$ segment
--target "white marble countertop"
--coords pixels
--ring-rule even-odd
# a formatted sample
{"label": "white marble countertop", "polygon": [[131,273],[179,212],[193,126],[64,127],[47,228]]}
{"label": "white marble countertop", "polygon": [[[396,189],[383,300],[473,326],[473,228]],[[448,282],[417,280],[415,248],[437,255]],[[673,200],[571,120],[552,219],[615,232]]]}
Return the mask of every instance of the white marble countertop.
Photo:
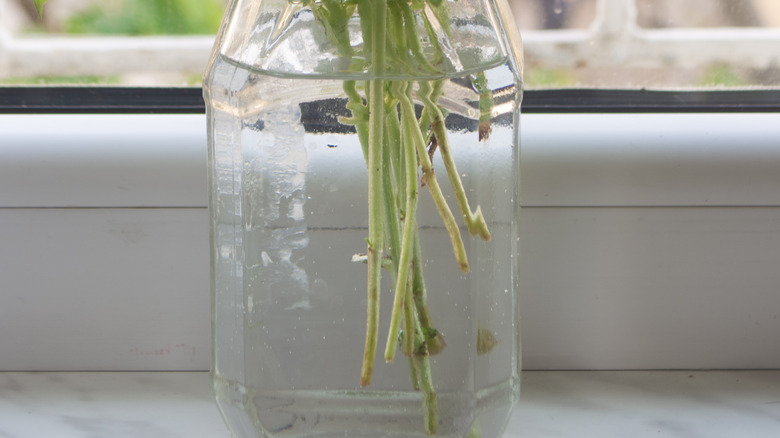
{"label": "white marble countertop", "polygon": [[[582,371],[578,372],[538,371],[524,373],[521,401],[510,423],[506,436],[512,438],[563,437],[633,438],[654,437],[716,438],[769,437],[780,436],[780,371]],[[162,438],[190,437],[230,438],[211,397],[206,372],[94,372],[40,373],[0,372],[0,438],[54,437],[65,438]]]}

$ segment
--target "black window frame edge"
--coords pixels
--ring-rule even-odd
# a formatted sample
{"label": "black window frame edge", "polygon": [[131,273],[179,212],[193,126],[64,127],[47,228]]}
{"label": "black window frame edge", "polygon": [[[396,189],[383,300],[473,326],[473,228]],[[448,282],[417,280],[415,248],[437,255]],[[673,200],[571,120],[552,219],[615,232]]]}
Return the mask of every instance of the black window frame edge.
{"label": "black window frame edge", "polygon": [[[662,91],[654,90],[586,89],[557,89],[553,90],[525,90],[522,108],[523,113],[669,113],[756,112],[780,112],[780,89]],[[32,87],[0,87],[0,114],[201,114],[206,112],[201,87],[166,87],[162,88],[146,87]]]}

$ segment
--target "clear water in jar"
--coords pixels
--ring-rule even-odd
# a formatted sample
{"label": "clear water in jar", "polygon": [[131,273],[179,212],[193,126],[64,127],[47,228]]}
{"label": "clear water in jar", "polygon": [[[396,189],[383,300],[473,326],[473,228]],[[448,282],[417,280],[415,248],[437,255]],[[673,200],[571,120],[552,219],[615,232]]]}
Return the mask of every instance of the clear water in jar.
{"label": "clear water in jar", "polygon": [[[366,252],[367,222],[367,170],[357,135],[338,118],[346,114],[342,81],[264,75],[218,59],[208,81],[212,242],[212,270],[214,302],[214,389],[221,409],[236,436],[356,436],[424,436],[421,392],[413,389],[408,360],[400,351],[392,364],[382,358],[393,294],[390,276],[385,270],[381,291],[379,343],[372,385],[362,388],[359,382],[366,328],[366,265],[352,260],[354,255]],[[514,111],[519,102],[519,82],[506,65],[498,65],[484,72],[494,98],[489,139],[478,142],[478,97],[468,76],[448,79],[440,102],[446,110],[449,141],[472,208],[480,205],[493,237],[487,243],[461,229],[472,272],[462,273],[456,265],[448,236],[425,187],[419,193],[418,222],[430,312],[435,326],[445,337],[447,348],[430,358],[432,379],[438,395],[439,426],[436,435],[451,437],[495,437],[501,434],[518,391],[518,341],[514,282],[516,235],[512,223],[516,206],[518,163]],[[436,174],[453,212],[462,224],[443,164],[435,157]]]}

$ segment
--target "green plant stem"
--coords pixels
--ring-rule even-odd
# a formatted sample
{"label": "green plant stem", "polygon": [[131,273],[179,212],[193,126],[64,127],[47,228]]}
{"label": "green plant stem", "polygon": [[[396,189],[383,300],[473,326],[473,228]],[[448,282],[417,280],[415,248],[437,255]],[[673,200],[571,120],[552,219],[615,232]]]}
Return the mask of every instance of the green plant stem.
{"label": "green plant stem", "polygon": [[[405,335],[403,339],[402,349],[405,356],[411,357],[414,351],[414,333],[417,320],[416,318],[413,297],[413,276],[408,279],[405,291],[403,303],[404,311],[404,331]],[[412,379],[415,389],[418,389],[415,367],[411,363]]]}
{"label": "green plant stem", "polygon": [[427,328],[432,329],[433,327],[431,320],[429,311],[427,307],[427,291],[425,286],[421,245],[419,240],[419,236],[417,233],[414,238],[413,279],[413,298],[418,318],[423,328]]}
{"label": "green plant stem", "polygon": [[372,0],[370,4],[371,26],[371,68],[372,78],[370,82],[368,103],[369,107],[369,128],[368,139],[369,233],[367,249],[368,262],[367,309],[367,330],[360,384],[364,386],[369,385],[372,378],[378,340],[379,304],[379,296],[381,281],[381,265],[384,235],[382,218],[383,200],[382,182],[383,172],[383,155],[382,151],[384,119],[384,82],[383,77],[385,70],[385,37],[387,0]]}
{"label": "green plant stem", "polygon": [[[385,130],[386,146],[389,150],[386,157],[390,156],[384,167],[392,172],[385,175],[386,184],[390,186],[395,195],[393,200],[395,204],[388,201],[386,207],[391,210],[396,218],[403,218],[403,206],[400,197],[405,191],[403,184],[403,155],[402,151],[403,139],[398,117],[398,101],[393,97],[393,93],[387,92],[385,97],[386,105]],[[398,81],[389,81],[389,88],[392,89]],[[398,250],[399,241],[393,243],[394,252]]]}
{"label": "green plant stem", "polygon": [[385,361],[390,362],[394,359],[404,299],[406,295],[407,283],[414,240],[416,225],[416,213],[418,193],[417,172],[418,167],[416,153],[413,145],[407,144],[403,146],[404,151],[406,188],[405,199],[405,218],[399,257],[395,294],[385,353]]}
{"label": "green plant stem", "polygon": [[487,140],[492,130],[491,123],[492,113],[494,104],[492,94],[489,88],[486,76],[484,72],[480,72],[472,77],[472,83],[479,95],[479,107],[480,113],[478,125],[479,141]]}
{"label": "green plant stem", "polygon": [[[402,167],[405,161],[401,156],[402,148],[401,131],[398,121],[397,100],[392,97],[392,93],[386,93],[385,99],[386,107],[386,114],[385,118],[384,171],[383,186],[385,201],[384,216],[387,224],[386,232],[389,243],[391,269],[394,277],[394,283],[398,283],[398,276],[401,271],[400,266],[400,254],[402,246],[401,229],[399,221],[401,206],[397,193],[405,192],[405,184],[401,184],[404,176]],[[407,274],[407,281],[403,289],[404,326],[405,333],[413,333],[415,319],[412,301],[412,277]],[[414,347],[414,336],[405,336],[404,341],[404,354],[410,355]],[[391,88],[406,87],[405,82],[395,81],[391,83]],[[410,370],[414,376],[416,372],[410,362]],[[392,183],[394,178],[398,187]]]}
{"label": "green plant stem", "polygon": [[43,10],[44,6],[47,1],[48,0],[34,0],[34,3],[40,18],[42,18],[43,14]]}
{"label": "green plant stem", "polygon": [[436,179],[432,165],[425,146],[425,141],[416,119],[413,104],[409,96],[410,90],[406,93],[396,96],[399,100],[402,116],[407,126],[407,130],[411,136],[411,140],[417,151],[417,157],[422,168],[425,183],[428,188],[438,212],[442,219],[451,241],[456,261],[460,269],[464,272],[469,272],[468,260],[458,226]]}
{"label": "green plant stem", "polygon": [[[383,184],[385,195],[385,216],[388,226],[387,232],[391,251],[392,272],[396,278],[399,272],[399,259],[398,254],[401,247],[401,231],[399,223],[399,211],[403,211],[395,192],[406,193],[406,184],[404,180],[405,161],[403,151],[409,151],[409,147],[402,147],[405,136],[399,123],[398,102],[390,92],[385,97],[386,107],[385,130],[385,172],[383,180]],[[409,365],[412,383],[415,390],[419,390],[416,367],[412,358],[415,346],[415,327],[417,323],[413,298],[414,275],[408,275],[403,297],[404,325],[403,352],[409,359]],[[407,83],[402,81],[395,81],[391,83],[390,90],[395,89],[397,94],[406,88]],[[394,187],[390,175],[394,176],[397,187]],[[413,238],[417,239],[417,231],[415,226]],[[392,167],[394,172],[389,174],[388,167]],[[416,185],[416,179],[409,181]]]}
{"label": "green plant stem", "polygon": [[340,118],[340,123],[354,126],[357,132],[360,144],[364,155],[364,159],[368,162],[368,134],[369,130],[368,123],[368,110],[363,103],[363,99],[358,92],[356,81],[352,80],[348,80],[343,82],[343,88],[348,98],[346,108],[350,110],[352,116],[348,118],[344,117]]}
{"label": "green plant stem", "polygon": [[417,26],[413,11],[409,4],[405,2],[401,2],[401,13],[403,16],[404,25],[403,29],[406,33],[407,40],[409,45],[409,49],[414,57],[414,63],[418,70],[429,73],[436,72],[438,71],[424,56],[420,43],[420,39],[416,28]]}
{"label": "green plant stem", "polygon": [[438,426],[438,413],[437,394],[433,384],[431,372],[429,352],[422,333],[422,329],[418,327],[418,334],[417,339],[418,347],[416,353],[412,356],[416,374],[418,387],[423,396],[424,426],[426,434],[431,435],[435,434]]}
{"label": "green plant stem", "polygon": [[426,355],[422,357],[415,357],[414,360],[418,373],[418,378],[420,390],[423,394],[424,420],[425,431],[429,435],[435,434],[438,426],[438,417],[437,394],[433,385],[431,374],[431,370],[429,362],[429,356]]}
{"label": "green plant stem", "polygon": [[[427,293],[424,280],[423,262],[421,252],[421,247],[418,235],[416,231],[414,238],[413,272],[412,291],[412,298],[418,321],[423,331],[431,333],[438,333],[432,321],[427,305]],[[445,343],[441,334],[438,334],[434,337],[427,340],[428,351],[432,355],[437,355],[444,349]]]}
{"label": "green plant stem", "polygon": [[[404,233],[399,257],[394,257],[397,271],[394,307],[400,302],[401,311],[394,309],[386,347],[385,358],[392,358],[396,349],[400,313],[403,312],[404,328],[403,352],[408,356],[412,383],[414,389],[423,391],[423,407],[426,433],[434,434],[438,424],[437,396],[432,382],[429,355],[429,345],[441,352],[443,345],[440,335],[428,340],[425,335],[427,327],[433,331],[425,302],[425,289],[423,276],[421,252],[415,216],[418,187],[417,174],[419,153],[414,143],[422,140],[422,133],[414,118],[414,113],[409,113],[409,97],[411,84],[403,81],[393,81],[389,92],[397,99],[402,122],[399,128],[401,154],[394,159],[394,164],[403,165],[402,178],[397,179],[397,185],[403,187],[406,193],[406,206],[404,214]],[[386,116],[388,133],[395,130],[396,114]],[[420,320],[421,316],[425,321],[424,326]],[[393,205],[386,200],[386,206]],[[419,357],[422,351],[425,357]],[[396,134],[390,134],[391,139]]]}
{"label": "green plant stem", "polygon": [[399,214],[399,202],[397,198],[397,189],[393,183],[393,177],[397,178],[396,167],[399,159],[396,155],[396,151],[401,151],[401,141],[398,127],[396,111],[392,110],[395,100],[386,99],[383,154],[383,174],[382,183],[384,195],[384,215],[386,223],[385,232],[389,241],[388,250],[394,276],[399,272],[399,259],[398,255],[401,247],[401,230]]}
{"label": "green plant stem", "polygon": [[448,177],[464,220],[470,233],[474,235],[478,235],[485,241],[490,240],[491,236],[479,206],[473,213],[469,206],[467,197],[449,145],[444,122],[444,117],[438,105],[431,100],[432,89],[427,81],[420,81],[419,96],[425,106],[425,108],[431,119],[431,127],[437,142]]}
{"label": "green plant stem", "polygon": [[[428,134],[432,137],[429,140],[429,144],[434,141],[435,141],[435,137],[432,132],[430,128],[431,124],[431,116],[429,108],[427,106],[423,106],[423,110],[420,119],[420,126],[426,128]],[[440,97],[443,90],[443,80],[435,80],[432,89],[430,99],[431,101],[436,102]],[[431,155],[433,151],[429,149],[429,155]]]}

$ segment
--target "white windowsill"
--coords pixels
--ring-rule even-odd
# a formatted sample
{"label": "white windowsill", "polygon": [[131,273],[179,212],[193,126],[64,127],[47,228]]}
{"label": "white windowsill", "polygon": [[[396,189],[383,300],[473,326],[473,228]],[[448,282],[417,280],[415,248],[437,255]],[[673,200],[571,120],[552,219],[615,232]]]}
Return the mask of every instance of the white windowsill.
{"label": "white windowsill", "polygon": [[[780,146],[780,114],[528,114],[521,116],[522,203],[524,207],[685,206],[780,206]],[[0,207],[206,207],[206,123],[204,115],[0,115]]]}
{"label": "white windowsill", "polygon": [[[541,437],[560,438],[679,437],[705,436],[709,438],[758,437],[778,436],[780,428],[780,371],[702,372],[679,371],[597,372],[524,372],[521,400],[509,424],[505,438]],[[12,438],[55,436],[62,438],[82,438],[100,436],[116,438],[179,437],[230,438],[210,394],[207,372],[175,373],[128,373],[0,373],[0,436]]]}
{"label": "white windowsill", "polygon": [[[519,292],[524,367],[532,369],[780,369],[777,335],[780,331],[780,269],[780,146],[780,114],[532,114],[523,116],[521,244]],[[211,360],[206,175],[205,116],[197,115],[1,115],[0,120],[0,331],[0,370],[198,371],[208,369]]]}

